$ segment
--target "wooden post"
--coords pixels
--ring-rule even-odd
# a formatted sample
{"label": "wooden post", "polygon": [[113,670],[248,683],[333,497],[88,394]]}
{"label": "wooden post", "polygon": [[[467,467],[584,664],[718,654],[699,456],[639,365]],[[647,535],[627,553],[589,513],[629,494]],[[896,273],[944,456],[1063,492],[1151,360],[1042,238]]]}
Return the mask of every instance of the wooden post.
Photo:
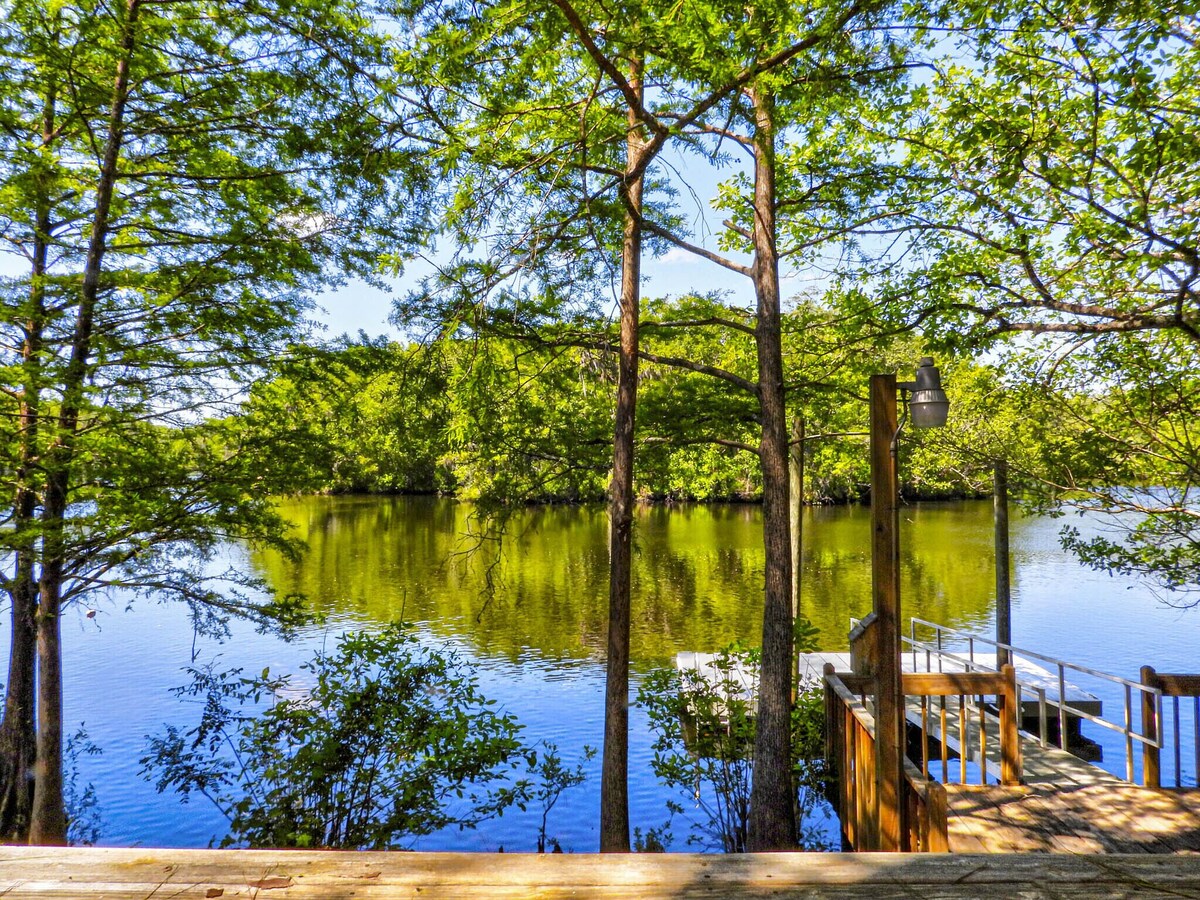
{"label": "wooden post", "polygon": [[[1150,742],[1158,742],[1160,731],[1158,717],[1158,707],[1155,695],[1148,691],[1142,691],[1142,732],[1147,741],[1143,743],[1143,785],[1150,788],[1161,788],[1160,759],[1160,750]],[[1141,683],[1149,687],[1158,687],[1156,670],[1149,665],[1141,667]]]}
{"label": "wooden post", "polygon": [[[789,448],[789,508],[792,574],[791,599],[793,628],[800,622],[802,569],[802,546],[804,475],[804,450],[805,428],[803,417],[798,416],[793,420],[792,435]],[[795,675],[799,674],[800,645],[794,641],[795,665]],[[794,683],[794,694],[798,687],[798,678]]]}
{"label": "wooden post", "polygon": [[902,763],[904,743],[904,711],[900,672],[900,619],[898,501],[897,469],[893,443],[897,432],[897,388],[894,374],[872,375],[870,382],[870,435],[872,534],[872,588],[877,638],[875,771],[877,788],[879,850],[899,851],[903,832],[901,796]]}
{"label": "wooden post", "polygon": [[[1012,644],[1011,619],[1011,604],[1008,487],[1008,468],[1006,460],[1000,459],[995,462],[994,473],[994,529],[996,581],[996,641],[1002,644]],[[997,667],[1013,662],[1007,648],[997,648]]]}
{"label": "wooden post", "polygon": [[1001,761],[1001,783],[1005,785],[1017,785],[1021,783],[1021,755],[1019,733],[1020,714],[1017,704],[1015,668],[1010,664],[1005,664],[1001,670],[1002,684],[1000,696],[1000,739]]}
{"label": "wooden post", "polygon": [[926,851],[931,852],[949,852],[948,831],[948,808],[946,792],[944,785],[932,781],[928,784],[926,799],[928,822],[927,842]]}

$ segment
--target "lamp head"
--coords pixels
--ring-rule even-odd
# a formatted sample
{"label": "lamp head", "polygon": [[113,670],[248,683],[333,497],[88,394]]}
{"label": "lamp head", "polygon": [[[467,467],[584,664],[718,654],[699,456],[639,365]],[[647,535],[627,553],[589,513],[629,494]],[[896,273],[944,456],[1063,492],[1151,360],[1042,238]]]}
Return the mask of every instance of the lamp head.
{"label": "lamp head", "polygon": [[910,388],[909,410],[913,427],[920,428],[942,427],[946,423],[950,404],[941,384],[940,373],[930,357],[922,357],[915,372],[915,382],[905,386]]}

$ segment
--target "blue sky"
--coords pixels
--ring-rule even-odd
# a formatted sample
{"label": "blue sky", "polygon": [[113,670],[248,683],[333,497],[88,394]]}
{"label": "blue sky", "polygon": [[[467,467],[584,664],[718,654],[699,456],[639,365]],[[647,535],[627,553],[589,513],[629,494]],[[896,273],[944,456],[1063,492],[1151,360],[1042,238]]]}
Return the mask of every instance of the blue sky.
{"label": "blue sky", "polygon": [[[393,281],[393,293],[389,294],[360,282],[354,282],[316,299],[321,310],[315,318],[325,327],[325,338],[361,330],[371,335],[386,334],[399,338],[399,332],[388,323],[392,299],[415,287],[421,276],[430,270],[418,263],[410,266],[404,276]],[[750,279],[679,249],[674,249],[656,258],[647,257],[643,262],[643,296],[650,298],[677,296],[691,292],[724,292],[735,302],[750,306],[755,302]],[[686,182],[688,190],[681,190],[677,198],[680,212],[695,233],[690,240],[710,250],[717,251],[715,235],[720,231],[722,217],[711,208],[719,183],[732,177],[737,170],[736,165],[717,169],[694,158],[664,153],[668,175],[678,184]],[[784,269],[783,293],[785,301],[815,284],[800,274]],[[611,315],[616,316],[615,295]],[[738,262],[749,263],[748,256]]]}

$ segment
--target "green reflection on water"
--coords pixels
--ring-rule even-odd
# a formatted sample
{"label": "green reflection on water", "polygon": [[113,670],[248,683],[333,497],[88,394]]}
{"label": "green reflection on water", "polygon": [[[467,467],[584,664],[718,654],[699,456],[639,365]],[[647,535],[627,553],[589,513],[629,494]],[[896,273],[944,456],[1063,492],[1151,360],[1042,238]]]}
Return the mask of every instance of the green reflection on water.
{"label": "green reflection on water", "polygon": [[[517,661],[538,658],[565,663],[603,656],[607,600],[607,517],[603,507],[539,507],[516,512],[500,551],[491,543],[467,554],[470,506],[434,498],[384,497],[309,497],[281,501],[281,510],[310,548],[298,563],[267,552],[254,555],[254,565],[278,590],[304,593],[321,613],[362,623],[383,622],[401,618],[428,623],[436,632],[466,640],[479,655]],[[736,640],[758,643],[763,560],[760,507],[751,505],[680,505],[639,508],[637,516],[631,663],[639,672],[668,661],[679,650],[711,651]],[[991,510],[987,501],[910,506],[902,509],[903,618],[915,615],[954,626],[979,626],[990,619],[994,586]],[[822,631],[824,649],[845,649],[849,618],[870,611],[869,508],[841,507],[805,510],[803,611]],[[485,589],[489,569],[496,591],[489,601]]]}

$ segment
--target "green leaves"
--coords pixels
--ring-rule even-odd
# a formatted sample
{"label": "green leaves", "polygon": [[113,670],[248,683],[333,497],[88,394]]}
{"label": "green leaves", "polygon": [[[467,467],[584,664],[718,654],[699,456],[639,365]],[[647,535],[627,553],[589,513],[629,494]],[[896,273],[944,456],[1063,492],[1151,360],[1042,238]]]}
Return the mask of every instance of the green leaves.
{"label": "green leaves", "polygon": [[[750,786],[753,764],[755,695],[760,652],[735,645],[719,651],[702,667],[653,670],[642,682],[637,702],[646,709],[655,738],[651,766],[657,778],[669,787],[677,788],[704,817],[698,824],[700,834],[689,839],[689,843],[707,844],[727,852],[746,852]],[[811,811],[823,788],[823,702],[820,690],[801,691],[792,714],[792,751],[803,811]],[[816,835],[805,833],[800,841],[806,848],[817,849]]]}
{"label": "green leaves", "polygon": [[[203,702],[201,721],[186,733],[172,727],[150,742],[142,772],[156,776],[158,789],[205,795],[231,820],[222,845],[380,849],[404,847],[414,838],[449,826],[470,827],[528,798],[529,784],[513,777],[528,751],[518,742],[519,725],[480,694],[474,674],[450,651],[423,647],[404,626],[393,625],[378,633],[356,632],[341,636],[334,650],[317,652],[298,679],[264,672],[250,678],[237,669],[219,673],[209,669],[192,670],[193,683],[177,693]],[[543,760],[543,800],[576,783],[569,774],[551,770]]]}

